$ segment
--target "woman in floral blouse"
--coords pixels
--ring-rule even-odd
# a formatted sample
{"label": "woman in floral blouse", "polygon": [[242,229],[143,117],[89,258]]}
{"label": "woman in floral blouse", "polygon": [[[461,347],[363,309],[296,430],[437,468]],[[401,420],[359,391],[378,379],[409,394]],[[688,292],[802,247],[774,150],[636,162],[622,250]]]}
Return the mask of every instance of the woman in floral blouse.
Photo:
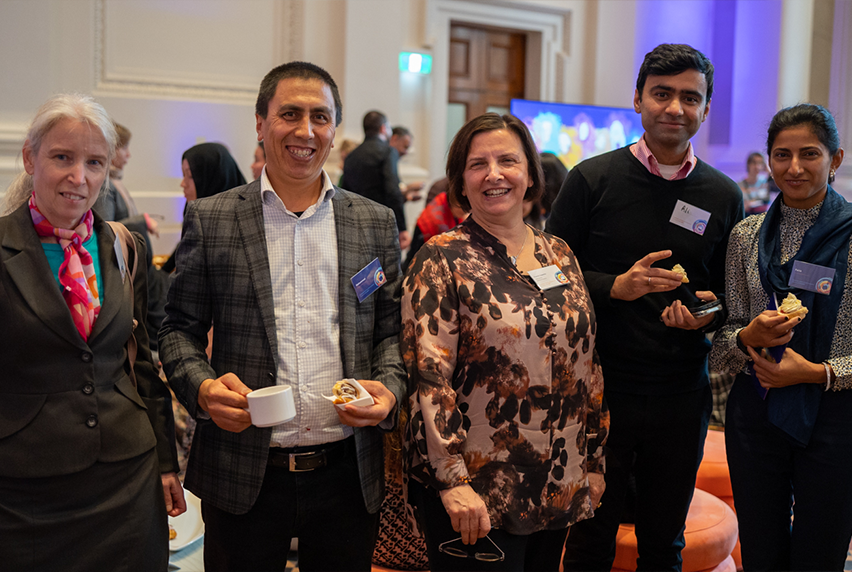
{"label": "woman in floral blouse", "polygon": [[408,439],[412,497],[425,536],[432,570],[558,570],[568,525],[592,517],[604,487],[603,446],[610,421],[603,400],[603,381],[595,344],[596,328],[594,310],[575,257],[564,241],[523,224],[523,200],[539,198],[544,184],[538,156],[527,128],[515,117],[490,113],[473,119],[458,132],[451,146],[447,168],[452,198],[472,214],[460,227],[431,239],[416,256],[404,280],[402,348],[410,381],[411,418]]}
{"label": "woman in floral blouse", "polygon": [[[832,115],[819,105],[802,104],[779,111],[770,124],[767,141],[771,172],[782,193],[765,214],[748,217],[732,230],[727,255],[726,296],[729,312],[727,323],[716,334],[710,358],[710,369],[738,373],[726,404],[726,442],[734,499],[738,515],[743,565],[746,570],[843,570],[852,531],[852,489],[848,486],[852,467],[852,287],[850,236],[852,232],[852,205],[829,186],[844,156]],[[789,318],[774,307],[792,292],[809,310],[806,316]]]}

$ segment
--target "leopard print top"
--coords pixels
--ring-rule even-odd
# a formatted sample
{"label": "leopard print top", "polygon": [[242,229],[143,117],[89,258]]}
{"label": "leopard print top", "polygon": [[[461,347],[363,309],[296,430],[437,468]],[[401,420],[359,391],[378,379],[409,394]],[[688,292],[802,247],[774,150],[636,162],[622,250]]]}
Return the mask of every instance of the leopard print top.
{"label": "leopard print top", "polygon": [[401,349],[409,375],[411,417],[406,438],[411,477],[438,490],[468,482],[487,504],[492,526],[514,534],[527,534],[546,529],[560,529],[594,515],[588,492],[587,472],[604,473],[603,448],[609,426],[609,415],[603,400],[603,378],[595,347],[596,327],[594,310],[576,258],[563,240],[535,231],[535,257],[542,267],[557,265],[564,275],[566,285],[543,290],[513,266],[502,243],[471,219],[450,232],[434,237],[418,252],[403,282]]}

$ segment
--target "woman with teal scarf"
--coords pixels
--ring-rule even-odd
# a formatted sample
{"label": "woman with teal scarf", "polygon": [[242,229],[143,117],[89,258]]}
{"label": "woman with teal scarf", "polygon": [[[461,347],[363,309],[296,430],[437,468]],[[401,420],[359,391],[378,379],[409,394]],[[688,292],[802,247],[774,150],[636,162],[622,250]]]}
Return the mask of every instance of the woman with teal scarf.
{"label": "woman with teal scarf", "polygon": [[[852,273],[848,272],[852,226],[852,206],[830,186],[844,157],[833,116],[819,105],[802,104],[779,111],[769,126],[767,144],[771,172],[782,193],[765,214],[749,217],[736,226],[731,234],[727,258],[726,293],[729,315],[726,325],[717,332],[710,358],[710,369],[738,373],[727,404],[726,443],[745,570],[843,570],[852,532],[852,390]],[[790,319],[776,311],[777,304],[791,292],[811,311],[805,317]]]}

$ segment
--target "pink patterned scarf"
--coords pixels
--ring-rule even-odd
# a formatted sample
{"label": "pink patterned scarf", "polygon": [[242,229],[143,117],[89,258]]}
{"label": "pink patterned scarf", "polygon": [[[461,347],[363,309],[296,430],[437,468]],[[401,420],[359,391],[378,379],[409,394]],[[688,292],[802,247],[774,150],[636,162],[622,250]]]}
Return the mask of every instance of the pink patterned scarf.
{"label": "pink patterned scarf", "polygon": [[82,244],[92,236],[93,228],[93,215],[91,210],[87,211],[76,228],[72,230],[56,228],[45,218],[36,206],[34,194],[28,203],[36,232],[41,237],[55,236],[64,252],[64,259],[59,270],[59,281],[63,288],[63,295],[70,310],[72,318],[82,338],[87,340],[100,310],[100,303],[94,266],[92,257]]}

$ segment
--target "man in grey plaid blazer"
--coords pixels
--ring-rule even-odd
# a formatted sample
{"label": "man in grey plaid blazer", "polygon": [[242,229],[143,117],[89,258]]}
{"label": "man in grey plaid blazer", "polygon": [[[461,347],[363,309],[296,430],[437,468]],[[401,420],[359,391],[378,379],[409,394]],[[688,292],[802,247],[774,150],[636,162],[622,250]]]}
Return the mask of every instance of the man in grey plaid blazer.
{"label": "man in grey plaid blazer", "polygon": [[[384,488],[382,431],[393,429],[406,381],[398,344],[399,329],[400,256],[394,215],[389,209],[333,186],[323,168],[342,114],[337,86],[327,72],[312,64],[293,62],[275,68],[262,81],[256,109],[258,138],[264,143],[268,162],[259,181],[189,204],[160,340],[162,361],[173,390],[198,423],[184,485],[203,500],[205,570],[284,570],[291,537],[299,537],[299,565],[302,570],[369,570]],[[252,426],[245,395],[252,390],[277,384],[291,384],[296,397],[296,419],[270,429]],[[358,379],[376,401],[373,406],[336,408],[319,394],[331,394],[331,384],[343,377]],[[378,259],[387,282],[359,302],[351,279]],[[211,361],[205,353],[210,326],[214,329]]]}

